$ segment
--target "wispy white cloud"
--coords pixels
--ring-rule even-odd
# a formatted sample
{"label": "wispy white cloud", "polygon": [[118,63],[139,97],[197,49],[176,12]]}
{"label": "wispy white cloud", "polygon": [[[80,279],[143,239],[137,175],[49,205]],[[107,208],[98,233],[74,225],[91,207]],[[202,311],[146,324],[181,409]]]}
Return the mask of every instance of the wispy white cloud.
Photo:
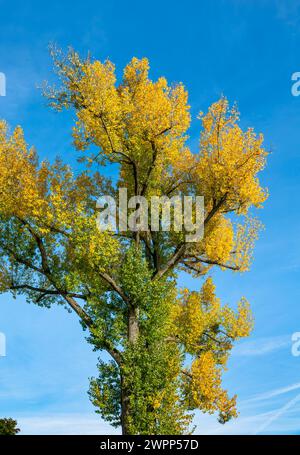
{"label": "wispy white cloud", "polygon": [[254,340],[247,341],[239,344],[233,349],[232,354],[234,356],[261,356],[269,354],[280,349],[286,348],[291,345],[291,338],[289,334],[284,336],[269,337],[263,338],[258,338]]}
{"label": "wispy white cloud", "polygon": [[300,389],[300,383],[296,383],[280,388],[269,391],[262,394],[257,395],[254,397],[247,400],[247,402],[252,401],[261,401],[268,400],[275,397],[288,393],[292,391]]}
{"label": "wispy white cloud", "polygon": [[267,428],[274,422],[278,420],[281,416],[288,412],[288,410],[295,406],[298,401],[300,401],[300,394],[297,395],[286,403],[279,409],[274,411],[271,416],[264,421],[255,431],[254,434],[258,434],[263,432]]}
{"label": "wispy white cloud", "polygon": [[234,419],[225,424],[219,424],[215,416],[201,415],[197,420],[197,429],[195,433],[199,434],[208,435],[244,435],[251,434],[261,425],[271,416],[271,413],[262,413],[257,415],[247,416],[240,416],[236,419]]}
{"label": "wispy white cloud", "polygon": [[[297,405],[300,401],[300,392],[292,397],[284,397],[292,392],[300,389],[300,383],[294,383],[287,386],[271,390],[253,397],[247,400],[242,401],[239,406],[240,410],[240,414],[238,418],[232,420],[224,425],[219,424],[215,416],[210,416],[203,414],[199,414],[196,419],[197,427],[196,433],[201,434],[222,434],[226,435],[267,434],[287,434],[298,433],[300,428],[299,417],[299,409]],[[272,410],[258,412],[252,407],[254,414],[248,415],[249,410],[249,403],[253,404],[258,403],[265,405],[273,404],[273,399],[279,397],[283,397],[283,405]]]}
{"label": "wispy white cloud", "polygon": [[279,413],[277,410],[275,411],[259,413],[249,416],[241,414],[237,419],[234,419],[223,425],[218,423],[214,416],[203,415],[197,419],[197,426],[195,434],[212,435],[242,435],[265,434],[292,434],[299,433],[300,425],[298,415],[291,415],[291,408],[296,403],[291,403],[291,405]]}
{"label": "wispy white cloud", "polygon": [[[287,424],[292,425],[292,427],[288,427],[288,431],[298,431],[299,426],[300,426],[298,418],[295,419],[291,418],[287,418],[286,415],[300,400],[300,392],[297,395],[285,400],[284,404],[281,407],[266,413],[259,415],[264,419],[258,419],[254,428],[253,429],[252,434],[264,434],[268,428],[272,426],[272,432],[274,432],[274,424],[283,416],[285,416],[284,420],[281,419],[280,425],[277,432],[282,433],[287,426]],[[243,401],[242,406],[252,402],[252,403],[259,402],[269,402],[273,399],[290,393],[300,389],[300,382],[294,383],[287,386],[271,390],[253,397],[248,400]]]}
{"label": "wispy white cloud", "polygon": [[95,414],[94,416],[89,414],[62,414],[56,415],[42,415],[33,417],[23,416],[17,417],[18,423],[21,430],[21,434],[32,435],[91,435],[120,434],[120,430],[114,428],[105,422]]}
{"label": "wispy white cloud", "polygon": [[269,392],[267,392],[256,396],[258,397],[254,398],[255,401],[268,400],[271,398],[278,397],[276,396],[282,395],[286,393],[291,392],[294,390],[296,390],[300,389],[300,382],[295,383],[297,384],[292,384],[288,386],[279,388],[279,389],[272,390]]}

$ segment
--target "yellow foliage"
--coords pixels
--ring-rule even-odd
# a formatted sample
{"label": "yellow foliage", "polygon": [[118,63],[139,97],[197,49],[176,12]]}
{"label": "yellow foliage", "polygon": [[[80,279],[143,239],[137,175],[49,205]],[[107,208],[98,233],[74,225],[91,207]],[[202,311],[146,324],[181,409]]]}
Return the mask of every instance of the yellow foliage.
{"label": "yellow foliage", "polygon": [[234,211],[245,214],[251,205],[260,207],[267,197],[267,191],[261,188],[256,174],[264,168],[267,154],[262,146],[263,136],[255,134],[252,128],[248,128],[244,133],[238,124],[239,114],[235,106],[230,108],[227,99],[223,97],[217,102],[211,105],[206,115],[201,116],[203,129],[200,140],[200,157],[196,172],[199,177],[199,185],[208,205],[212,205],[224,199],[222,207],[223,211]]}
{"label": "yellow foliage", "polygon": [[40,204],[38,187],[35,178],[36,174],[35,157],[34,150],[28,150],[24,138],[21,127],[17,127],[9,137],[8,128],[5,122],[1,120],[0,125],[0,185],[1,191],[0,206],[0,210],[3,215],[10,216],[13,212],[17,216],[22,217],[29,212],[32,213],[36,210],[37,202]]}
{"label": "yellow foliage", "polygon": [[224,422],[232,417],[237,417],[235,397],[229,398],[227,393],[222,387],[221,379],[223,370],[225,369],[229,353],[233,345],[234,340],[248,336],[253,326],[253,321],[248,303],[244,298],[240,301],[236,312],[226,305],[222,306],[220,300],[215,293],[215,285],[210,277],[204,283],[200,292],[191,292],[184,290],[174,311],[174,331],[187,352],[194,357],[190,370],[184,370],[187,395],[191,408],[199,408],[205,412],[213,413],[219,411],[220,421]]}
{"label": "yellow foliage", "polygon": [[[59,109],[71,107],[75,109],[76,121],[73,131],[74,142],[88,163],[87,169],[75,178],[70,167],[57,160],[52,165],[46,161],[39,163],[34,150],[27,147],[21,127],[17,127],[10,135],[6,122],[0,121],[0,216],[2,220],[0,249],[4,259],[0,269],[0,289],[24,293],[38,303],[47,296],[51,302],[59,297],[66,301],[89,328],[97,349],[106,349],[124,372],[128,345],[135,355],[136,342],[140,341],[146,354],[159,338],[167,349],[177,348],[168,361],[158,349],[164,367],[161,372],[167,385],[162,392],[160,385],[152,387],[138,400],[147,414],[149,405],[153,414],[153,429],[163,414],[177,421],[178,426],[172,428],[179,432],[188,416],[183,415],[181,406],[186,400],[190,409],[198,408],[211,413],[218,411],[222,422],[236,416],[236,398],[230,398],[222,386],[221,377],[234,341],[249,335],[254,323],[248,302],[242,297],[235,311],[227,305],[222,305],[211,278],[207,279],[199,292],[185,290],[177,297],[175,274],[180,267],[198,275],[206,275],[211,266],[243,271],[248,269],[259,226],[258,220],[249,218],[248,212],[251,207],[260,207],[267,197],[267,191],[259,185],[258,173],[264,168],[267,154],[263,147],[263,137],[249,128],[245,132],[240,128],[238,111],[223,97],[209,108],[207,114],[201,114],[202,128],[199,153],[192,153],[187,144],[190,115],[187,92],[181,83],[170,86],[164,76],[151,81],[148,60],[133,58],[125,68],[122,79],[118,84],[114,65],[109,61],[81,60],[76,52],[70,52],[66,58],[54,58],[63,86],[48,93],[51,103]],[[144,232],[98,232],[96,221],[96,200],[105,188],[92,165],[117,163],[121,176],[110,191],[112,195],[122,186],[127,188],[129,196],[177,196],[204,196],[204,238],[194,243],[185,243],[183,232],[152,232],[150,228]],[[116,399],[113,385],[112,395],[104,394],[104,401]],[[92,143],[97,149],[96,154],[84,152]],[[153,383],[157,382],[158,364],[156,355]],[[140,382],[142,391],[145,382],[142,370]],[[137,336],[128,337],[133,325]],[[133,255],[126,256],[134,244]],[[86,302],[81,307],[74,299]],[[165,296],[166,288],[174,288]]]}
{"label": "yellow foliage", "polygon": [[217,411],[220,413],[220,417],[222,421],[225,421],[232,417],[237,417],[236,404],[236,397],[229,398],[227,392],[221,388],[221,376],[222,372],[221,368],[217,366],[212,352],[209,351],[202,354],[194,360],[191,369],[191,378],[190,383],[191,397],[195,406],[206,412],[213,413]]}
{"label": "yellow foliage", "polygon": [[9,219],[17,219],[24,225],[21,229],[25,233],[30,229],[33,234],[37,235],[47,243],[53,250],[57,247],[63,248],[63,238],[56,240],[54,234],[63,233],[67,241],[66,252],[78,267],[77,272],[90,268],[99,271],[112,266],[118,259],[119,241],[106,232],[99,232],[96,225],[95,202],[91,197],[94,190],[94,185],[90,177],[85,174],[81,174],[75,179],[69,167],[58,161],[51,166],[45,161],[39,166],[34,151],[27,149],[22,129],[18,127],[9,137],[7,125],[0,121],[0,185],[1,189],[0,208],[0,215]]}
{"label": "yellow foliage", "polygon": [[207,230],[205,235],[202,241],[198,247],[199,250],[202,251],[206,258],[214,262],[222,264],[226,264],[231,257],[231,252],[233,251],[234,241],[234,232],[231,220],[225,218],[225,217],[221,215],[216,217]]}
{"label": "yellow foliage", "polygon": [[253,326],[253,322],[249,304],[244,298],[239,302],[237,312],[236,312],[226,305],[222,306],[219,298],[216,297],[215,286],[211,278],[208,278],[203,285],[200,292],[192,292],[184,290],[174,309],[175,330],[180,340],[190,352],[196,352],[207,344],[206,336],[218,339],[219,329],[222,328],[222,334],[229,338],[225,341],[222,337],[218,340],[229,350],[232,346],[231,341],[240,338],[248,336]]}

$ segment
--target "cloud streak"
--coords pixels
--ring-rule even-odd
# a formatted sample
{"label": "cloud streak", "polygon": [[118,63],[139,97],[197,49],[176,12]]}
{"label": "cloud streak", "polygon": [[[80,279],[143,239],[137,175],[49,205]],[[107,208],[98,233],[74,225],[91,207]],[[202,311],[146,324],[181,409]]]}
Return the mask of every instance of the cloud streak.
{"label": "cloud streak", "polygon": [[247,401],[247,402],[260,401],[264,401],[290,392],[296,390],[300,389],[300,383],[295,383],[288,386],[272,390],[268,392],[261,394],[258,395],[248,400]]}
{"label": "cloud streak", "polygon": [[17,417],[18,423],[21,430],[21,434],[32,435],[97,435],[120,434],[120,430],[114,428],[95,415],[94,417],[89,414],[51,414],[47,415],[43,415],[34,417],[22,416]]}
{"label": "cloud streak", "polygon": [[245,357],[252,356],[261,356],[269,354],[273,352],[281,349],[286,348],[291,345],[291,338],[289,334],[284,336],[258,338],[254,340],[247,341],[237,345],[233,350],[232,353],[233,356],[241,356]]}

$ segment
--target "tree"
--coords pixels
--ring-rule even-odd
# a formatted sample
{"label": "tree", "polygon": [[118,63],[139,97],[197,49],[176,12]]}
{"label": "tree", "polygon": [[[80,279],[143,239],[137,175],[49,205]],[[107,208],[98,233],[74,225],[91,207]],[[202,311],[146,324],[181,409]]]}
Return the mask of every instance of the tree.
{"label": "tree", "polygon": [[[39,161],[34,150],[28,148],[20,126],[10,134],[4,121],[0,125],[0,174],[1,196],[0,206],[1,290],[26,295],[27,300],[41,306],[63,304],[77,314],[95,350],[107,351],[112,361],[99,360],[99,377],[92,379],[89,394],[99,413],[114,426],[122,425],[123,434],[182,434],[190,431],[193,410],[219,414],[219,420],[223,423],[236,416],[236,396],[230,398],[220,383],[233,342],[250,334],[253,323],[249,305],[243,297],[235,311],[220,302],[209,272],[213,267],[243,272],[248,269],[260,222],[250,216],[252,207],[261,207],[268,194],[260,185],[257,175],[265,166],[266,152],[262,145],[263,138],[250,128],[245,131],[240,128],[238,110],[223,97],[209,108],[207,113],[198,115],[202,125],[199,151],[192,153],[187,143],[190,118],[187,92],[182,84],[169,86],[165,78],[152,81],[149,77],[148,59],[134,59],[126,66],[121,83],[117,83],[113,63],[82,58],[72,50],[66,55],[53,49],[54,62],[61,82],[60,88],[46,87],[45,91],[51,106],[58,110],[73,109],[77,119],[73,129],[73,135],[82,171],[75,177],[70,167],[58,159],[53,163]],[[150,224],[143,229],[98,230],[96,202],[101,195],[117,196],[120,188],[126,188],[129,196],[145,197],[151,210],[152,196],[204,195],[204,238],[194,242],[186,242],[185,230],[179,231],[171,224],[169,230],[153,230]],[[203,279],[202,287],[196,292],[177,288],[177,277],[181,270]],[[114,184],[100,173],[105,165],[118,170],[119,178]]]}
{"label": "tree", "polygon": [[17,426],[17,421],[11,418],[2,418],[4,419],[0,419],[0,435],[11,435],[11,436],[15,435],[20,432],[20,430]]}

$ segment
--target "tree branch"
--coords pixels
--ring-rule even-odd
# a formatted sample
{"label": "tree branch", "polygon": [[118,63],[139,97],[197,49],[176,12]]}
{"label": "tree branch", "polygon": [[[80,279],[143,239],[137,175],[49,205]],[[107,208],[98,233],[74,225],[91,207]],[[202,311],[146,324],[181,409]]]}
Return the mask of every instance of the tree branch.
{"label": "tree branch", "polygon": [[[158,155],[158,151],[155,145],[154,141],[150,141],[151,146],[152,150],[152,160],[147,173],[146,179],[142,187],[141,194],[142,195],[144,195],[146,192],[150,178],[152,172],[155,166],[155,163]],[[166,130],[167,132],[167,129]]]}
{"label": "tree branch", "polygon": [[[60,295],[61,293],[60,291],[43,288],[41,288],[25,284],[21,284],[19,285],[11,285],[9,289],[12,290],[26,289],[29,290],[43,294],[43,296],[50,295]],[[78,298],[83,300],[87,300],[87,296],[77,293],[70,293],[66,291],[67,295],[74,298]]]}
{"label": "tree branch", "polygon": [[41,237],[38,236],[27,221],[18,217],[17,218],[28,230],[36,242],[41,255],[42,268],[44,272],[45,276],[46,275],[50,273],[50,268],[48,262],[47,254]]}
{"label": "tree branch", "polygon": [[129,303],[129,300],[125,293],[123,291],[121,287],[119,286],[118,285],[112,277],[105,272],[99,272],[99,274],[103,280],[105,280],[119,295],[126,303]]}
{"label": "tree branch", "polygon": [[[164,275],[177,264],[181,260],[185,253],[187,248],[187,244],[183,242],[183,244],[178,245],[173,255],[162,268],[153,275],[153,279],[158,279],[162,277]],[[227,197],[227,193],[225,193],[218,203],[214,205],[212,209],[206,217],[204,221],[204,228],[206,225],[217,212],[224,203],[225,202]]]}
{"label": "tree branch", "polygon": [[154,274],[152,279],[159,279],[163,276],[178,263],[184,254],[186,250],[186,244],[184,243],[185,244],[180,244],[176,249],[175,253],[173,255],[167,262],[163,267]]}

